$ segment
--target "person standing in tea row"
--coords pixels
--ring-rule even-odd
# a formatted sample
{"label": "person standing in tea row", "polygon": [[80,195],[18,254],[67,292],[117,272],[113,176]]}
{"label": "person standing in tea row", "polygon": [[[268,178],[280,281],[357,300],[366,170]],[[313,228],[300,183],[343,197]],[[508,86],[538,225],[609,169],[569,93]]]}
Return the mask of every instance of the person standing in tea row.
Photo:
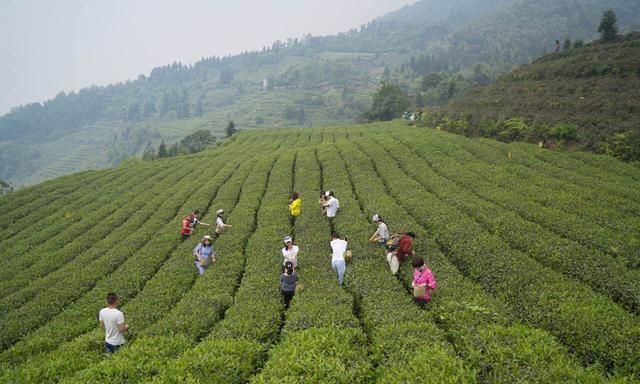
{"label": "person standing in tea row", "polygon": [[297,273],[295,272],[293,263],[290,261],[286,261],[284,264],[284,268],[283,272],[280,277],[281,285],[281,291],[283,296],[283,300],[285,308],[289,308],[290,303],[295,293],[298,277]]}
{"label": "person standing in tea row", "polygon": [[339,201],[336,197],[334,191],[325,191],[325,200],[322,204],[323,207],[326,208],[326,217],[332,222],[336,215],[340,207]]}
{"label": "person standing in tea row", "polygon": [[105,353],[110,354],[115,352],[125,343],[125,339],[123,333],[128,331],[129,327],[125,322],[123,313],[118,308],[120,304],[120,299],[116,293],[110,292],[106,297],[107,307],[100,310],[98,317],[100,327],[105,330],[105,342],[104,347]]}
{"label": "person standing in tea row", "polygon": [[194,248],[193,252],[195,259],[195,264],[199,275],[204,274],[205,270],[216,261],[215,257],[215,253],[212,242],[212,237],[208,235],[205,235],[199,244]]}

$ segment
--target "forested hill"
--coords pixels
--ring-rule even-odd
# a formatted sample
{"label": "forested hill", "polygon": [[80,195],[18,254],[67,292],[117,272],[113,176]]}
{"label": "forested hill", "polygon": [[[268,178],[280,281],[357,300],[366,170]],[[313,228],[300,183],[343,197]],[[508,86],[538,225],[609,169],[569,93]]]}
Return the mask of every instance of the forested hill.
{"label": "forested hill", "polygon": [[101,87],[93,86],[69,94],[61,93],[52,100],[18,107],[0,119],[0,177],[18,186],[83,169],[113,165],[132,155],[140,155],[147,147],[156,146],[163,139],[170,143],[198,129],[208,129],[220,136],[229,119],[234,120],[238,128],[285,126],[315,126],[333,122],[357,120],[369,105],[370,95],[381,79],[391,80],[402,85],[416,106],[440,104],[476,85],[488,83],[517,64],[524,63],[552,48],[554,39],[589,39],[595,38],[598,20],[605,9],[613,8],[618,15],[622,31],[640,26],[640,3],[635,0],[556,0],[527,1],[523,0],[455,0],[451,1],[423,0],[344,33],[322,37],[307,36],[276,43],[259,51],[228,57],[209,57],[192,64],[175,63],[154,69],[148,74],[127,82]]}
{"label": "forested hill", "polygon": [[584,46],[546,55],[536,60],[531,64],[520,67],[493,84],[475,89],[436,111],[428,119],[429,124],[472,136],[482,135],[507,140],[545,141],[549,146],[570,145],[610,154],[626,160],[640,160],[640,33],[631,33],[611,42],[598,41]]}

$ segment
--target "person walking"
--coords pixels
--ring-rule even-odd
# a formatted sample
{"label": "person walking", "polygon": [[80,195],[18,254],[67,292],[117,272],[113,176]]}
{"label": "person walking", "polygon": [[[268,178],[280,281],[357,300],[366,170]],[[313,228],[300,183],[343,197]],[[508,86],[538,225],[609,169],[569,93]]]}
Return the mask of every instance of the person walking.
{"label": "person walking", "polygon": [[326,215],[330,222],[334,219],[340,207],[339,200],[335,197],[335,193],[332,191],[326,191],[325,194],[326,200],[323,206],[326,207]]}
{"label": "person walking", "polygon": [[118,308],[120,304],[120,299],[116,293],[111,292],[106,295],[107,307],[100,310],[98,318],[100,327],[105,330],[105,353],[114,353],[125,343],[125,339],[123,333],[128,331],[129,327],[125,322],[123,313]]}
{"label": "person walking", "polygon": [[338,283],[341,288],[343,281],[346,270],[345,254],[348,248],[348,244],[346,240],[341,239],[337,232],[333,232],[331,236],[332,238],[330,244],[332,251],[332,257],[331,262],[332,268],[337,275]]}
{"label": "person walking", "polygon": [[370,237],[369,241],[376,243],[381,246],[385,246],[390,237],[389,230],[387,225],[379,214],[374,214],[371,220],[378,225],[377,229],[374,234]]}
{"label": "person walking", "polygon": [[288,203],[290,214],[293,220],[299,216],[301,212],[301,200],[298,193],[297,192],[293,192],[288,202]]}
{"label": "person walking", "polygon": [[432,271],[425,265],[423,257],[417,257],[413,257],[412,264],[414,271],[412,285],[414,292],[414,300],[422,309],[431,299],[431,292],[438,287]]}
{"label": "person walking", "polygon": [[208,267],[216,261],[215,254],[212,242],[211,236],[205,235],[199,244],[197,244],[193,251],[193,254],[195,258],[195,264],[199,275],[202,275]]}
{"label": "person walking", "polygon": [[232,225],[226,224],[224,221],[224,210],[219,208],[216,212],[217,217],[216,218],[216,227],[215,231],[216,233],[216,237],[217,237],[228,228],[232,228]]}
{"label": "person walking", "polygon": [[298,276],[296,271],[295,273],[293,262],[287,261],[284,265],[284,270],[280,277],[281,285],[281,289],[285,308],[289,308],[289,305],[295,293]]}
{"label": "person walking", "polygon": [[297,261],[297,257],[299,252],[299,247],[293,244],[292,238],[290,236],[286,236],[283,241],[284,241],[285,245],[282,249],[282,254],[284,259],[283,262],[283,268],[287,262],[291,262],[296,269],[298,265]]}

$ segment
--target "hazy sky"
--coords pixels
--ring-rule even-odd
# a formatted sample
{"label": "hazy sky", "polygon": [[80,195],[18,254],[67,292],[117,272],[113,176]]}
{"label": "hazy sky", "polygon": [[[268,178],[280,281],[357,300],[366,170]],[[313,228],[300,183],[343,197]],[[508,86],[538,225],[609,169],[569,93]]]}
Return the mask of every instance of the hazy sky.
{"label": "hazy sky", "polygon": [[382,14],[415,2],[415,0],[148,0],[0,0],[0,115],[21,104],[53,98],[60,90],[71,91],[93,84],[102,85],[137,77],[141,73],[148,74],[153,67],[180,61],[190,64],[204,56],[235,54],[245,50],[259,49],[279,39],[300,37],[307,32],[316,35],[334,34],[361,25]]}

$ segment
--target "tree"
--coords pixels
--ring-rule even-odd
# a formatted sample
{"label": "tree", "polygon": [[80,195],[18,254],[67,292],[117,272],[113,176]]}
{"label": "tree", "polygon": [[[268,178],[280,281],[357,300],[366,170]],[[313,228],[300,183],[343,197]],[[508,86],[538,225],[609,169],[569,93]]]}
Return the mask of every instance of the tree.
{"label": "tree", "polygon": [[148,140],[144,151],[142,156],[142,160],[148,161],[153,160],[155,156],[155,152],[153,148],[152,144],[150,140]]}
{"label": "tree", "polygon": [[613,10],[609,9],[603,13],[603,14],[598,30],[601,34],[601,39],[606,42],[614,40],[617,36],[618,33],[617,18]]}
{"label": "tree", "polygon": [[231,120],[230,120],[227,125],[226,130],[225,128],[226,137],[230,137],[237,132],[237,129],[235,127],[235,123]]}
{"label": "tree", "polygon": [[301,104],[298,109],[296,117],[299,124],[302,125],[303,125],[306,120],[306,114],[303,105]]}
{"label": "tree", "polygon": [[220,76],[220,83],[224,85],[226,85],[230,84],[233,80],[234,78],[234,74],[230,67],[226,67],[221,71]]}
{"label": "tree", "polygon": [[198,130],[191,134],[184,137],[180,142],[180,151],[188,153],[193,153],[201,151],[205,149],[216,141],[216,137],[208,130]]}
{"label": "tree", "polygon": [[390,71],[388,66],[386,65],[385,65],[382,78],[384,81],[388,81],[390,78]]}
{"label": "tree", "polygon": [[407,96],[398,85],[386,82],[382,82],[380,87],[373,96],[373,101],[370,109],[367,113],[368,120],[376,120],[385,121],[400,117],[405,110],[410,106],[410,102]]}
{"label": "tree", "polygon": [[0,180],[0,196],[7,194],[13,191],[13,186],[10,184],[2,180]]}
{"label": "tree", "polygon": [[168,156],[168,153],[166,145],[163,138],[158,148],[157,154],[156,158],[164,158]]}
{"label": "tree", "polygon": [[167,152],[167,157],[172,157],[177,156],[179,151],[178,144],[179,143],[175,142],[169,148]]}

